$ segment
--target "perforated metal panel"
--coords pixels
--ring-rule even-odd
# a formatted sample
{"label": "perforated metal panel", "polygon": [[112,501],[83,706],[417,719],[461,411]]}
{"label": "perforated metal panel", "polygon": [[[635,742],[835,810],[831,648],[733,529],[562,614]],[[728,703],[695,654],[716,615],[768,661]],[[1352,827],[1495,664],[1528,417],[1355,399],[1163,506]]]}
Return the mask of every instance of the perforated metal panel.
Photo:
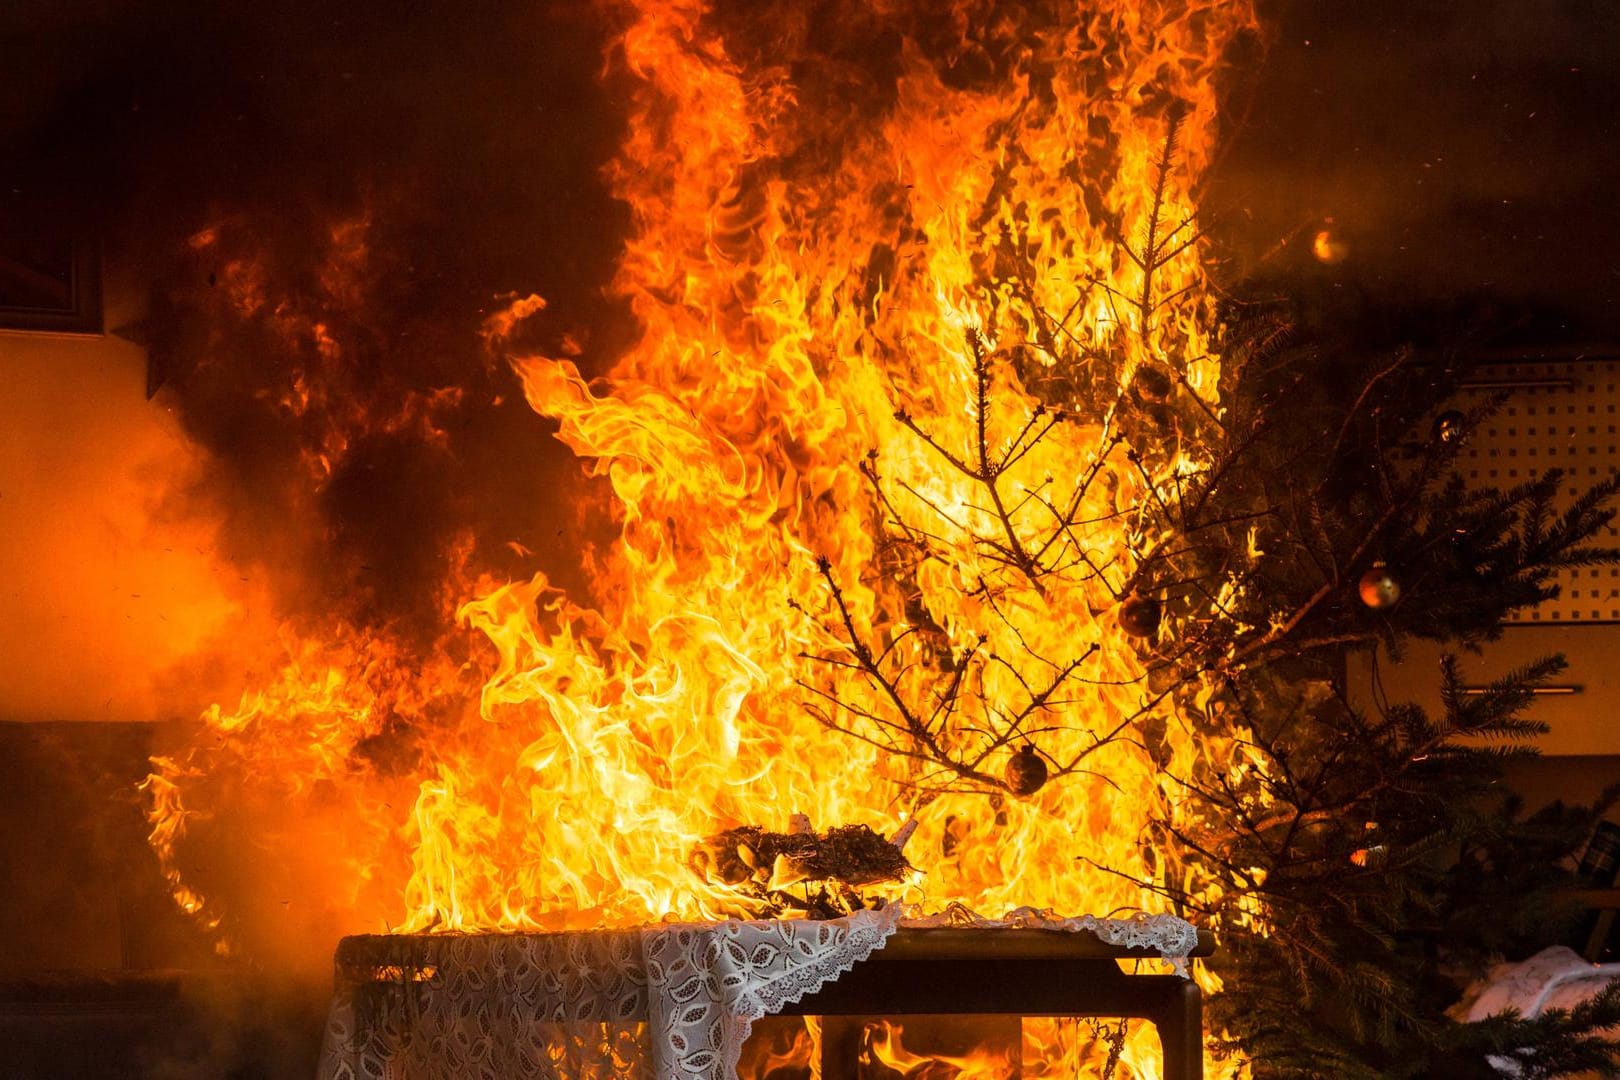
{"label": "perforated metal panel", "polygon": [[[1551,362],[1541,360],[1493,364],[1480,368],[1467,396],[1508,392],[1506,404],[1473,434],[1459,464],[1470,486],[1508,488],[1555,468],[1565,470],[1567,482],[1560,494],[1559,508],[1567,507],[1578,494],[1593,483],[1620,470],[1620,357],[1607,350],[1603,355]],[[1509,623],[1558,624],[1620,621],[1620,567],[1563,570],[1554,579],[1560,587],[1559,597],[1510,616]],[[1596,542],[1613,545],[1620,543],[1613,525]]]}

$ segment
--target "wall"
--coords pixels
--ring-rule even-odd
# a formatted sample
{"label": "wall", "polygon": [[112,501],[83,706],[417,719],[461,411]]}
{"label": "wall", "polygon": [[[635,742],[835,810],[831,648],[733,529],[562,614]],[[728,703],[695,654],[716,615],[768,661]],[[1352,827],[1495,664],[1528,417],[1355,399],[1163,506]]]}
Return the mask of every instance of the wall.
{"label": "wall", "polygon": [[[1460,396],[1459,407],[1470,410],[1487,404],[1492,394],[1504,395],[1499,408],[1468,435],[1457,463],[1465,484],[1472,489],[1509,489],[1558,469],[1562,475],[1552,510],[1555,514],[1573,505],[1580,494],[1620,470],[1620,349],[1594,346],[1561,350],[1568,355],[1536,355],[1525,349],[1518,358],[1480,365],[1474,377],[1477,388]],[[1540,745],[1544,753],[1555,756],[1620,754],[1620,725],[1613,722],[1620,703],[1620,565],[1560,569],[1551,579],[1560,595],[1533,608],[1514,612],[1498,641],[1485,647],[1481,656],[1461,655],[1468,684],[1485,684],[1525,664],[1554,653],[1564,655],[1570,667],[1554,682],[1566,692],[1538,696],[1531,715],[1553,729]],[[1380,687],[1388,700],[1413,700],[1438,713],[1440,647],[1413,641],[1398,664],[1386,655],[1361,659],[1357,670],[1370,695]],[[1620,546],[1620,529],[1612,523],[1592,539],[1595,545]],[[1610,771],[1620,779],[1620,761]]]}
{"label": "wall", "polygon": [[[1485,684],[1515,668],[1552,653],[1563,653],[1570,666],[1555,682],[1560,686],[1577,688],[1575,693],[1538,696],[1528,715],[1552,727],[1540,746],[1545,755],[1620,755],[1620,725],[1615,721],[1620,705],[1620,624],[1588,624],[1552,626],[1517,626],[1506,629],[1501,640],[1485,647],[1482,655],[1459,654],[1467,684]],[[1439,698],[1439,662],[1443,649],[1423,642],[1408,643],[1398,663],[1380,650],[1375,664],[1366,655],[1352,659],[1351,684],[1363,689],[1366,703],[1376,699],[1375,692],[1392,702],[1415,701],[1437,716],[1441,708]],[[1611,779],[1620,780],[1620,758],[1610,763]]]}
{"label": "wall", "polygon": [[[172,716],[175,699],[163,691],[173,665],[207,637],[224,629],[238,609],[231,596],[235,573],[213,565],[208,526],[184,513],[183,485],[197,464],[163,407],[145,398],[145,350],[116,336],[78,337],[0,332],[0,568],[0,719],[151,720]],[[105,276],[106,326],[115,330],[138,324],[144,302],[144,283],[115,262]]]}

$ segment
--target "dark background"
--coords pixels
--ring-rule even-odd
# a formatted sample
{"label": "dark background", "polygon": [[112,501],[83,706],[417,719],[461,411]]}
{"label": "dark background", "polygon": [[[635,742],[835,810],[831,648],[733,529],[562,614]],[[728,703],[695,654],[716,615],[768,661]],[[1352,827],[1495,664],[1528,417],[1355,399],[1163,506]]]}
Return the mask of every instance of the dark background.
{"label": "dark background", "polygon": [[[610,268],[621,219],[594,179],[619,130],[613,103],[599,85],[601,24],[583,5],[505,0],[410,5],[269,0],[264,3],[14,0],[0,16],[0,199],[45,202],[96,218],[113,234],[154,245],[218,207],[270,200],[340,203],[384,179],[410,178],[434,213],[422,216],[421,273],[445,291],[445,306],[483,307],[493,290],[536,289],[562,307],[585,309]],[[1613,209],[1620,172],[1620,18],[1604,0],[1365,1],[1266,3],[1274,35],[1261,72],[1235,95],[1234,136],[1208,190],[1205,214],[1230,243],[1236,269],[1330,217],[1351,249],[1334,280],[1374,304],[1451,303],[1460,295],[1558,312],[1547,332],[1612,333],[1620,278],[1620,215]]]}
{"label": "dark background", "polygon": [[1563,344],[1614,340],[1620,315],[1620,212],[1616,208],[1620,163],[1620,13],[1595,0],[1486,0],[1444,3],[1371,0],[1357,3],[1294,3],[1274,6],[1278,29],[1247,112],[1206,199],[1243,259],[1253,259],[1286,239],[1297,249],[1326,218],[1349,247],[1348,259],[1318,274],[1338,296],[1341,311],[1393,323],[1413,335],[1444,333],[1448,313],[1465,317],[1471,310],[1527,340]]}

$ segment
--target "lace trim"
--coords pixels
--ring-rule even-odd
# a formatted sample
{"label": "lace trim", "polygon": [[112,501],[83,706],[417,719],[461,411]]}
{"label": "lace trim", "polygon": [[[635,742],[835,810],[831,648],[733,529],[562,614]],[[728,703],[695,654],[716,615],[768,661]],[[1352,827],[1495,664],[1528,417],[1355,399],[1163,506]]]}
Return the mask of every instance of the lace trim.
{"label": "lace trim", "polygon": [[900,926],[904,910],[901,904],[892,904],[884,910],[886,917],[852,924],[843,949],[816,960],[810,968],[790,970],[778,978],[766,982],[743,996],[738,1003],[744,1006],[743,1015],[752,1020],[778,1012],[788,1004],[796,1004],[806,995],[852,970],[854,966],[885,946],[892,935]]}
{"label": "lace trim", "polygon": [[731,920],[724,923],[657,928],[645,931],[654,1063],[658,1077],[685,1080],[734,1080],[741,1050],[755,1020],[796,1001],[852,968],[885,943],[898,925],[904,910],[898,904],[832,921],[758,922]]}
{"label": "lace trim", "polygon": [[903,919],[903,926],[922,928],[957,927],[982,928],[1020,928],[1092,933],[1105,943],[1128,948],[1154,950],[1183,978],[1189,977],[1188,960],[1198,943],[1197,929],[1190,923],[1170,914],[1135,913],[1123,918],[1110,918],[1087,915],[1072,917],[1061,916],[1047,909],[1020,907],[997,919],[982,916],[959,904],[952,904],[939,913]]}
{"label": "lace trim", "polygon": [[805,969],[788,971],[780,978],[766,982],[740,998],[736,1038],[725,1046],[725,1080],[735,1080],[737,1066],[743,1045],[751,1031],[753,1022],[765,1015],[773,1014],[845,974],[876,951],[882,949],[899,925],[904,910],[903,905],[896,903],[883,910],[883,918],[852,925],[843,950],[824,956]]}

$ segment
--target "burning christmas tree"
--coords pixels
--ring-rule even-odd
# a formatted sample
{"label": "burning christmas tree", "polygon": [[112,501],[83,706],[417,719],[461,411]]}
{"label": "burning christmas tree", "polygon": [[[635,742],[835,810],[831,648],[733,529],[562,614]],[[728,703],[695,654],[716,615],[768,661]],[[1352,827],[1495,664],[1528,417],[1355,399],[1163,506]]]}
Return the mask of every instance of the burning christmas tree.
{"label": "burning christmas tree", "polygon": [[[1528,827],[1477,807],[1500,755],[1462,747],[1459,737],[1532,735],[1517,711],[1541,667],[1474,700],[1451,686],[1445,717],[1354,709],[1334,673],[1344,650],[1412,634],[1479,642],[1511,608],[1540,599],[1552,569],[1612,557],[1584,546],[1604,522],[1605,486],[1556,509],[1556,475],[1489,497],[1444,481],[1462,439],[1415,440],[1460,373],[1411,356],[1352,358],[1290,337],[1288,313],[1219,297],[1195,204],[1217,144],[1227,58],[1260,33],[1250,4],[811,5],[614,3],[611,78],[631,105],[608,181],[631,221],[611,291],[640,335],[620,356],[599,356],[532,295],[487,320],[487,349],[589,474],[579,591],[543,573],[503,579],[469,538],[444,554],[442,626],[424,637],[353,613],[287,623],[285,663],[236,708],[211,710],[192,745],[157,762],[152,834],[182,904],[250,954],[284,936],[277,912],[258,910],[194,853],[245,830],[271,853],[274,874],[326,892],[339,930],[589,929],[733,914],[742,874],[692,875],[693,845],[796,814],[882,835],[915,821],[908,857],[923,883],[902,897],[927,907],[1177,910],[1223,933],[1228,958],[1201,979],[1220,995],[1225,1074],[1262,1073],[1422,1074],[1439,1048],[1463,1053],[1437,993],[1414,973],[1427,944],[1461,966],[1490,944],[1463,923]],[[353,265],[366,261],[364,217],[331,231],[330,266],[286,302],[266,298],[273,272],[233,251],[229,227],[197,233],[192,246],[230,262],[208,351],[268,336],[291,356],[283,403],[309,436],[309,484],[318,491],[361,432],[380,425],[442,442],[458,393],[410,394],[374,415],[331,392],[371,350]],[[1478,1029],[1493,1049],[1531,1044],[1603,1055],[1577,1038],[1609,1011],[1571,1021]],[[1589,816],[1570,814],[1555,833],[1572,845]]]}

